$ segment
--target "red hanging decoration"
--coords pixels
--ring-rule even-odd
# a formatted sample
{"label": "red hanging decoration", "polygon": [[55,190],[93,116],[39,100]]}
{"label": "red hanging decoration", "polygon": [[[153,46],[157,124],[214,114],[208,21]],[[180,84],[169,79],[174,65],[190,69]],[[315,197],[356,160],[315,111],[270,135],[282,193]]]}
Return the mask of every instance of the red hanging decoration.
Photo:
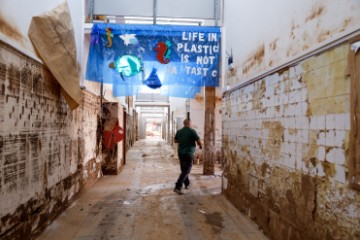
{"label": "red hanging decoration", "polygon": [[105,126],[103,134],[103,144],[104,148],[108,149],[112,149],[117,143],[124,139],[124,133],[123,129],[119,126],[118,121],[117,121],[113,127],[109,129],[109,126]]}

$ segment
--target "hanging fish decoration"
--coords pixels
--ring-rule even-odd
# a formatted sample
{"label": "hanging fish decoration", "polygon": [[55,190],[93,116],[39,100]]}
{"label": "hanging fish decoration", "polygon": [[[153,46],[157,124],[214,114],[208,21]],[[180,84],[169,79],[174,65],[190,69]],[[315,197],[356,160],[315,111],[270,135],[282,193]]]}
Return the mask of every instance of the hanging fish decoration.
{"label": "hanging fish decoration", "polygon": [[133,76],[137,74],[142,71],[143,71],[143,65],[141,59],[137,57],[130,55],[125,55],[118,57],[115,61],[109,64],[109,68],[113,68],[119,73],[120,73],[121,78],[125,81],[124,76],[128,77]]}
{"label": "hanging fish decoration", "polygon": [[170,51],[171,43],[168,41],[165,42],[167,43],[162,42],[158,42],[155,48],[154,49],[155,53],[156,51],[157,53],[156,57],[159,62],[163,64],[166,64],[170,62],[170,58],[171,50]]}
{"label": "hanging fish decoration", "polygon": [[153,68],[149,76],[144,82],[144,84],[153,89],[161,88],[162,84],[157,74],[157,69],[155,68]]}
{"label": "hanging fish decoration", "polygon": [[108,42],[106,45],[106,47],[110,48],[111,46],[112,48],[112,39],[114,35],[113,36],[111,28],[106,28],[106,34]]}

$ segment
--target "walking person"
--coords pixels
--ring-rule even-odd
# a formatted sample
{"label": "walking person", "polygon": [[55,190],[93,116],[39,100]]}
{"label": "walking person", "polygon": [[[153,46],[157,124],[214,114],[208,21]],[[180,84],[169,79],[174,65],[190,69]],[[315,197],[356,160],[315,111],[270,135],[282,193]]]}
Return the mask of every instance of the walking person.
{"label": "walking person", "polygon": [[202,144],[200,139],[196,131],[192,127],[192,123],[190,119],[185,119],[183,123],[184,127],[177,131],[174,139],[175,143],[179,143],[178,146],[178,155],[180,162],[181,173],[176,183],[174,190],[177,194],[182,194],[181,190],[184,183],[186,189],[188,189],[190,186],[189,174],[191,170],[194,158],[194,155],[196,147],[196,142],[201,150],[202,148]]}

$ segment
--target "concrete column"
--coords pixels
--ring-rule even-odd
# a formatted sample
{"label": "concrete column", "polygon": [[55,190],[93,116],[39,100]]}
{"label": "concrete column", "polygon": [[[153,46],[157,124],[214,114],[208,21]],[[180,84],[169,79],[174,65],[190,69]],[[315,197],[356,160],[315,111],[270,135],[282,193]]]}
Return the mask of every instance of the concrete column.
{"label": "concrete column", "polygon": [[203,171],[204,175],[214,175],[214,157],[215,123],[215,103],[216,97],[215,87],[205,87],[205,116],[204,133],[203,156]]}

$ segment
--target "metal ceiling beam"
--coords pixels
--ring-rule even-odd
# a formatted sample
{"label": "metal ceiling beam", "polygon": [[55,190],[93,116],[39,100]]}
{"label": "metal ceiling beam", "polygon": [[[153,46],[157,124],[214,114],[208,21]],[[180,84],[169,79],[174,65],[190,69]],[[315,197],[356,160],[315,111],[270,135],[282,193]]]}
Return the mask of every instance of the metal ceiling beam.
{"label": "metal ceiling beam", "polygon": [[156,24],[157,12],[157,0],[153,0],[153,24],[155,25]]}
{"label": "metal ceiling beam", "polygon": [[94,13],[94,0],[90,0],[89,3],[90,20],[90,23],[93,23]]}

